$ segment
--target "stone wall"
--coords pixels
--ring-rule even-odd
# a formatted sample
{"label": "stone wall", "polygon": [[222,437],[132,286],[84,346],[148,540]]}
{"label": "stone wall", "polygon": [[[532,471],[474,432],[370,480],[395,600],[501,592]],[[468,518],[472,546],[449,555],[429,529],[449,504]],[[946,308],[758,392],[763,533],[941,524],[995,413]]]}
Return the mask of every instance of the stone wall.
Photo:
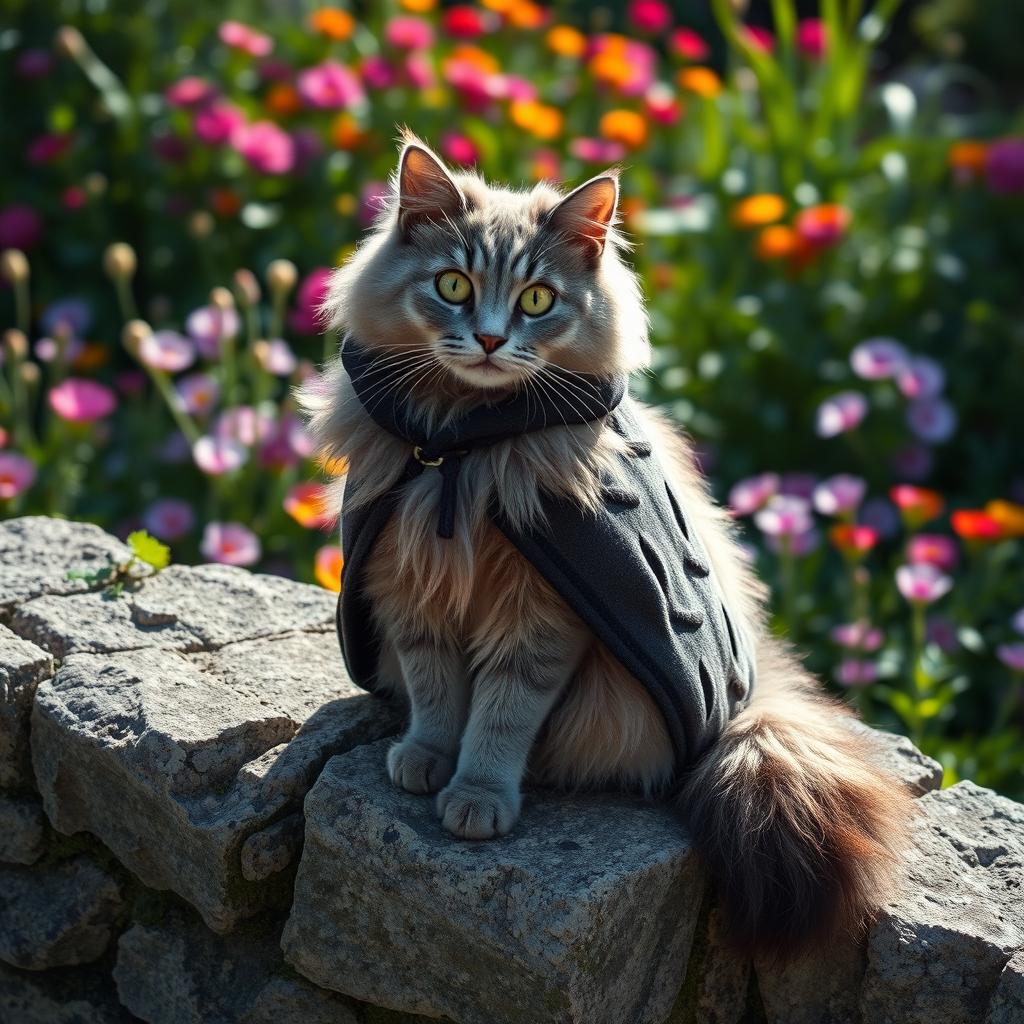
{"label": "stone wall", "polygon": [[1024,808],[967,782],[938,792],[941,771],[904,739],[884,735],[887,762],[920,794],[903,894],[881,911],[867,939],[781,969],[733,957],[720,942],[717,912],[683,826],[667,809],[622,798],[528,794],[522,820],[511,837],[490,843],[458,843],[440,829],[429,800],[398,792],[387,783],[383,754],[401,722],[400,711],[359,692],[344,676],[333,634],[333,598],[319,589],[221,566],[177,567],[137,580],[116,596],[67,574],[129,559],[125,547],[93,526],[43,519],[0,522],[0,1020],[14,1024],[93,1024],[139,1020],[160,1024],[395,1024],[436,1017],[466,1024],[657,1024],[767,1022],[771,1024],[1021,1024],[1024,1020]]}

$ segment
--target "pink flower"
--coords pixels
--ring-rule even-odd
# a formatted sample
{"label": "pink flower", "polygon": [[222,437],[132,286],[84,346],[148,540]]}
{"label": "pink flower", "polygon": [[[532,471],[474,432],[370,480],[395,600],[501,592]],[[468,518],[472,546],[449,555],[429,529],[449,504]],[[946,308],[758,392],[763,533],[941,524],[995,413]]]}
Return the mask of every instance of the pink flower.
{"label": "pink flower", "polygon": [[27,251],[33,248],[39,241],[42,233],[42,219],[31,206],[23,204],[12,204],[0,209],[0,249],[15,248]]}
{"label": "pink flower", "polygon": [[296,296],[296,307],[289,314],[288,320],[291,328],[299,333],[318,334],[322,328],[320,317],[320,308],[326,298],[332,271],[327,267],[318,267],[309,273],[300,283]]}
{"label": "pink flower", "polygon": [[304,70],[298,75],[297,84],[298,91],[304,102],[310,107],[331,109],[361,106],[365,101],[365,96],[358,76],[348,68],[335,61],[326,61],[321,64]]}
{"label": "pink flower", "polygon": [[864,498],[867,486],[863,479],[849,474],[839,474],[824,481],[815,488],[813,495],[814,506],[820,514],[832,516],[847,516],[854,513]]}
{"label": "pink flower", "polygon": [[986,168],[988,183],[991,190],[998,194],[1013,194],[1024,192],[1024,139],[1011,139],[996,141],[988,148]]}
{"label": "pink flower", "polygon": [[941,570],[949,571],[956,565],[958,558],[958,549],[955,541],[948,536],[937,534],[927,534],[923,533],[912,536],[907,543],[907,559],[910,564],[930,564]]}
{"label": "pink flower", "polygon": [[785,554],[797,557],[804,557],[810,554],[819,547],[821,538],[818,530],[812,527],[804,532],[790,535],[767,536],[766,541],[767,547],[777,554]]}
{"label": "pink flower", "polygon": [[812,473],[791,471],[781,475],[779,483],[779,494],[800,497],[810,502],[813,497],[814,491],[818,484],[818,478]]}
{"label": "pink flower", "polygon": [[188,108],[202,105],[210,101],[216,94],[216,88],[207,80],[198,76],[186,76],[166,88],[164,92],[165,99],[171,106]]}
{"label": "pink flower", "polygon": [[727,503],[735,516],[747,516],[761,508],[778,492],[780,480],[778,474],[768,472],[740,480],[730,490]]}
{"label": "pink flower", "polygon": [[1024,644],[1020,643],[1006,644],[999,645],[996,649],[997,656],[1001,662],[1015,672],[1024,673]]}
{"label": "pink flower", "polygon": [[442,155],[451,162],[467,165],[475,164],[479,158],[479,152],[474,142],[466,135],[453,132],[442,134],[440,143]]}
{"label": "pink flower", "polygon": [[203,556],[212,561],[237,566],[251,566],[260,559],[262,552],[260,542],[256,535],[242,524],[235,522],[210,522],[205,527],[200,549]]}
{"label": "pink flower", "polygon": [[627,6],[627,18],[634,28],[641,32],[656,34],[664,32],[672,25],[672,12],[669,6],[661,0],[630,0]]}
{"label": "pink flower", "polygon": [[384,208],[386,200],[390,193],[390,188],[385,182],[371,181],[364,184],[361,190],[359,207],[357,217],[361,226],[368,227],[374,223]]}
{"label": "pink flower", "polygon": [[769,30],[762,27],[746,25],[742,29],[742,33],[748,44],[755,50],[764,53],[771,53],[775,45],[775,40],[773,35]]}
{"label": "pink flower", "polygon": [[213,145],[227,143],[234,133],[245,125],[245,115],[237,106],[225,101],[218,101],[196,112],[193,122],[193,129],[196,135],[202,142]]}
{"label": "pink flower", "polygon": [[950,403],[940,398],[927,398],[914,401],[908,406],[906,417],[908,425],[917,437],[926,442],[933,444],[943,443],[951,438],[956,429],[958,420],[956,412]]}
{"label": "pink flower", "polygon": [[581,137],[570,140],[569,147],[570,154],[583,161],[597,163],[613,163],[623,158],[626,151],[621,143],[597,138]]}
{"label": "pink flower", "polygon": [[415,51],[408,54],[404,60],[403,67],[405,76],[411,86],[417,89],[425,89],[432,88],[436,85],[436,81],[433,68],[427,56],[421,51]]}
{"label": "pink flower", "polygon": [[231,440],[249,447],[267,439],[272,433],[274,428],[274,414],[269,410],[273,407],[265,404],[257,408],[246,405],[236,406],[221,413],[217,420],[214,433],[218,439]]}
{"label": "pink flower", "polygon": [[939,363],[927,356],[911,357],[897,375],[897,382],[899,389],[905,397],[912,399],[935,398],[943,391],[946,379],[945,371]]}
{"label": "pink flower", "polygon": [[231,143],[253,168],[263,174],[276,175],[288,173],[294,167],[296,158],[294,143],[290,135],[272,121],[259,121],[254,123],[241,125],[234,130],[231,137]]}
{"label": "pink flower", "polygon": [[912,604],[927,605],[939,599],[949,592],[952,586],[952,579],[940,571],[936,566],[926,563],[901,565],[896,571],[896,581],[898,589],[905,599]]}
{"label": "pink flower", "polygon": [[892,378],[905,368],[907,357],[907,352],[903,345],[891,338],[874,338],[862,342],[853,349],[850,356],[851,367],[858,376],[867,380],[876,380]]}
{"label": "pink flower", "polygon": [[824,22],[818,18],[805,18],[798,23],[796,37],[797,46],[801,53],[810,58],[816,60],[821,59],[825,54],[827,47],[827,31]]}
{"label": "pink flower", "polygon": [[867,413],[868,406],[866,398],[860,392],[847,391],[837,393],[821,403],[816,414],[816,433],[823,438],[830,438],[854,429],[862,422]]}
{"label": "pink flower", "polygon": [[27,161],[32,164],[41,164],[53,162],[66,152],[74,140],[70,133],[51,133],[35,138],[28,146],[25,153]]}
{"label": "pink flower", "polygon": [[385,29],[385,37],[388,43],[396,48],[413,50],[430,48],[434,40],[433,30],[430,24],[421,18],[409,16],[396,16],[389,20]]}
{"label": "pink flower", "polygon": [[138,356],[141,362],[152,369],[175,373],[188,368],[196,359],[196,349],[194,343],[188,338],[172,330],[161,330],[147,334],[139,344]]}
{"label": "pink flower", "polygon": [[256,357],[262,369],[267,372],[276,376],[288,377],[295,369],[297,364],[296,356],[287,342],[282,339],[274,339],[266,342],[259,342],[256,351]]}
{"label": "pink flower", "polygon": [[112,390],[97,382],[81,378],[68,378],[50,390],[48,396],[49,405],[58,416],[69,422],[92,422],[108,415],[113,411],[117,403],[116,396]]}
{"label": "pink flower", "polygon": [[490,80],[492,93],[495,99],[505,99],[513,101],[525,101],[529,102],[537,99],[538,91],[535,85],[527,79],[513,75],[496,75]]}
{"label": "pink flower", "polygon": [[16,452],[4,450],[0,452],[0,500],[11,500],[23,493],[32,485],[36,476],[36,470],[34,464],[26,457]]}
{"label": "pink flower", "polygon": [[221,438],[204,435],[195,442],[192,448],[193,459],[200,470],[208,475],[217,476],[235,471],[246,462],[248,455],[246,446],[229,438]]}
{"label": "pink flower", "polygon": [[143,525],[149,533],[161,540],[169,541],[178,540],[193,528],[195,521],[195,516],[191,505],[181,499],[173,498],[165,498],[154,502],[143,512]]}
{"label": "pink flower", "polygon": [[205,359],[212,360],[217,358],[224,341],[236,337],[240,328],[240,321],[237,311],[233,309],[222,310],[218,307],[211,305],[198,308],[190,314],[186,321],[186,331],[195,342],[200,353]]}
{"label": "pink flower", "polygon": [[207,373],[194,373],[178,380],[175,385],[178,399],[182,408],[191,415],[204,416],[210,413],[215,406],[219,397],[219,384],[215,377]]}
{"label": "pink flower", "polygon": [[672,125],[678,120],[682,113],[682,106],[670,86],[660,82],[656,82],[647,91],[644,96],[644,103],[648,116],[654,121],[663,125]]}
{"label": "pink flower", "polygon": [[705,60],[709,55],[710,51],[707,44],[699,34],[687,28],[678,28],[672,32],[670,39],[670,46],[673,51],[686,60],[698,62]]}
{"label": "pink flower", "polygon": [[838,645],[851,650],[855,650],[865,653],[872,653],[881,648],[885,638],[885,634],[880,628],[874,627],[864,621],[836,625],[831,631],[831,637]]}
{"label": "pink flower", "polygon": [[878,677],[878,666],[873,662],[868,660],[848,658],[843,660],[836,669],[836,680],[842,685],[848,687],[866,686],[874,682]]}
{"label": "pink flower", "polygon": [[361,76],[366,85],[373,89],[386,89],[396,84],[398,77],[397,71],[385,57],[378,55],[371,55],[364,59],[359,66]]}
{"label": "pink flower", "polygon": [[[43,363],[52,363],[61,355],[61,346],[54,338],[44,337],[37,340],[34,346],[34,351],[37,359]],[[63,352],[63,366],[71,363],[81,352],[83,344],[79,339],[72,337],[66,343]]]}
{"label": "pink flower", "polygon": [[773,495],[763,507],[755,513],[754,520],[759,529],[768,536],[783,537],[790,537],[808,532],[813,526],[810,504],[807,500],[795,496]]}
{"label": "pink flower", "polygon": [[265,57],[273,50],[273,41],[270,36],[264,34],[240,22],[228,20],[222,23],[219,29],[219,36],[222,42],[226,45],[255,57]]}

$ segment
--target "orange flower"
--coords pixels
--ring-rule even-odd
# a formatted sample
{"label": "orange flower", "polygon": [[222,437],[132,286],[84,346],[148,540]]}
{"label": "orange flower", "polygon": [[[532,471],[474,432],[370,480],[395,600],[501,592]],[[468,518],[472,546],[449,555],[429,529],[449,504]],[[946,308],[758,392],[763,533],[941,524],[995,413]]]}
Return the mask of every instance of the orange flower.
{"label": "orange flower", "polygon": [[333,7],[325,7],[316,11],[311,15],[310,22],[313,29],[332,39],[340,41],[348,39],[353,33],[355,26],[355,22],[351,14],[341,8]]}
{"label": "orange flower", "polygon": [[765,228],[758,236],[755,246],[755,252],[758,258],[765,261],[772,261],[795,258],[802,254],[804,247],[804,242],[797,232],[791,227],[783,225],[776,225]]}
{"label": "orange flower", "polygon": [[536,151],[533,155],[531,165],[531,177],[537,181],[557,181],[561,175],[561,171],[558,154],[548,148]]}
{"label": "orange flower", "polygon": [[562,129],[563,119],[561,112],[555,107],[532,101],[513,101],[510,107],[510,115],[514,124],[541,139],[550,140],[557,138]]}
{"label": "orange flower", "polygon": [[987,515],[998,523],[1003,537],[1024,537],[1024,506],[1006,500],[998,499],[987,503],[984,510]]}
{"label": "orange flower", "polygon": [[877,544],[879,537],[878,532],[869,526],[841,523],[833,526],[829,531],[829,537],[835,547],[843,554],[856,559],[861,557],[872,549]]}
{"label": "orange flower", "polygon": [[505,15],[507,22],[513,27],[526,30],[536,29],[541,27],[547,20],[547,12],[539,5],[528,0],[519,0],[513,3]]}
{"label": "orange flower", "polygon": [[722,90],[722,83],[720,78],[712,69],[702,66],[692,66],[681,69],[676,76],[679,86],[685,90],[707,99],[713,98],[719,95]]}
{"label": "orange flower", "polygon": [[283,508],[301,526],[312,529],[323,529],[331,525],[336,517],[324,507],[329,493],[321,483],[305,482],[294,485],[283,500]]}
{"label": "orange flower", "polygon": [[588,62],[588,70],[595,80],[602,84],[620,89],[627,85],[633,78],[633,69],[623,53],[618,52],[612,47],[595,54]]}
{"label": "orange flower", "polygon": [[227,219],[236,216],[242,207],[242,199],[235,191],[227,187],[211,189],[209,196],[209,205],[218,216]]}
{"label": "orange flower", "polygon": [[504,15],[509,13],[519,0],[480,0],[481,6],[498,14]]}
{"label": "orange flower", "polygon": [[80,350],[72,362],[73,369],[80,372],[88,372],[103,366],[109,361],[110,354],[108,349],[103,345],[97,342],[86,342]]}
{"label": "orange flower", "polygon": [[560,56],[570,58],[579,58],[583,56],[586,50],[587,43],[585,35],[571,26],[563,25],[558,25],[551,28],[545,36],[545,42],[549,49]]}
{"label": "orange flower", "polygon": [[277,82],[270,88],[265,98],[265,105],[268,112],[281,117],[288,116],[297,112],[301,107],[301,100],[297,91],[292,85],[284,82]]}
{"label": "orange flower", "polygon": [[335,545],[325,545],[316,552],[314,565],[316,581],[324,588],[334,592],[340,592],[344,562],[341,548]]}
{"label": "orange flower", "polygon": [[815,247],[825,247],[836,243],[845,232],[851,220],[851,213],[846,207],[835,203],[826,203],[806,208],[800,211],[795,220],[795,228],[804,240]]}
{"label": "orange flower", "polygon": [[454,48],[447,57],[445,63],[452,62],[463,62],[471,65],[485,74],[495,74],[499,72],[500,65],[497,59],[486,51],[478,47],[470,45],[462,45]]}
{"label": "orange flower", "polygon": [[401,0],[401,6],[406,10],[415,13],[427,13],[435,9],[437,5],[437,0]]}
{"label": "orange flower", "polygon": [[648,130],[647,122],[642,115],[634,111],[625,109],[616,109],[606,113],[600,118],[599,129],[600,133],[604,138],[622,143],[633,150],[642,147],[647,140]]}
{"label": "orange flower", "polygon": [[339,149],[349,151],[356,149],[367,137],[366,133],[354,115],[346,111],[342,111],[336,116],[331,125],[330,132],[330,137],[334,146]]}
{"label": "orange flower", "polygon": [[898,509],[907,525],[914,529],[939,516],[943,510],[944,502],[942,496],[936,491],[908,484],[893,486],[889,492],[889,496]]}
{"label": "orange flower", "polygon": [[947,157],[949,165],[953,170],[967,177],[980,176],[985,172],[989,148],[988,144],[973,140],[964,140],[951,145]]}
{"label": "orange flower", "polygon": [[732,212],[732,222],[742,228],[762,227],[773,223],[781,219],[785,213],[786,203],[781,196],[769,193],[750,195],[737,203]]}
{"label": "orange flower", "polygon": [[978,541],[982,542],[1000,540],[1004,534],[1000,522],[985,511],[980,509],[962,509],[954,511],[951,515],[951,523],[954,530],[964,541]]}

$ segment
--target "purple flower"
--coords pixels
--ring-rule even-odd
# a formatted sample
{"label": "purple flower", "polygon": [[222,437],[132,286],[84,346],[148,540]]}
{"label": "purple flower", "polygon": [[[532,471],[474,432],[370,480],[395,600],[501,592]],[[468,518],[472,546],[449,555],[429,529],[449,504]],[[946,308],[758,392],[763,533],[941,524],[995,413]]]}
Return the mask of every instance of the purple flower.
{"label": "purple flower", "polygon": [[908,425],[918,438],[932,444],[946,442],[954,433],[957,426],[957,414],[949,402],[940,398],[925,398],[913,402],[909,405],[906,416]]}
{"label": "purple flower", "polygon": [[307,69],[299,73],[297,80],[298,92],[305,103],[310,107],[326,109],[349,108],[360,106],[365,102],[365,95],[358,76],[348,68],[335,61],[326,61],[321,64]]}
{"label": "purple flower", "polygon": [[237,311],[233,309],[222,310],[215,306],[211,305],[198,308],[190,314],[186,321],[186,331],[195,342],[200,353],[205,359],[212,360],[217,358],[224,341],[236,336],[240,328],[240,321]]}
{"label": "purple flower", "polygon": [[92,323],[92,313],[88,304],[83,299],[69,298],[54,302],[47,307],[41,318],[41,324],[46,333],[52,335],[63,331],[75,338],[82,338]]}
{"label": "purple flower", "polygon": [[1020,634],[1024,634],[1024,607],[1023,607],[1015,613],[1011,620],[1011,625],[1016,632]]}
{"label": "purple flower", "polygon": [[831,632],[831,637],[838,645],[851,650],[855,650],[867,653],[873,653],[881,647],[885,638],[885,634],[880,628],[872,626],[863,620],[855,623],[840,624],[834,627]]}
{"label": "purple flower", "polygon": [[994,193],[1001,194],[1011,194],[1024,192],[1024,139],[1005,139],[993,143],[988,150],[986,167],[989,186]]}
{"label": "purple flower", "polygon": [[906,363],[907,353],[903,345],[894,339],[881,337],[866,340],[857,345],[852,351],[850,357],[851,367],[858,376],[866,380],[888,379],[894,377]]}
{"label": "purple flower", "polygon": [[25,49],[18,55],[15,65],[17,73],[25,78],[34,79],[46,76],[52,70],[54,63],[52,54],[47,50],[40,48]]}
{"label": "purple flower", "polygon": [[897,383],[900,390],[908,399],[924,399],[937,397],[942,391],[945,385],[946,377],[944,369],[939,363],[927,356],[911,357],[897,373]]}
{"label": "purple flower", "polygon": [[294,371],[297,365],[296,356],[286,341],[282,339],[272,339],[274,340],[257,342],[253,349],[257,360],[264,371],[273,375],[287,377]]}
{"label": "purple flower", "polygon": [[934,466],[934,456],[931,449],[925,445],[916,443],[911,443],[900,448],[894,455],[891,461],[894,472],[897,478],[913,482],[920,482],[927,478],[931,473]]}
{"label": "purple flower", "polygon": [[805,472],[787,472],[780,477],[779,494],[800,497],[810,502],[819,480],[814,474]]}
{"label": "purple flower", "polygon": [[853,391],[844,391],[836,394],[825,400],[819,407],[816,414],[816,433],[823,438],[830,438],[854,429],[863,421],[868,409],[867,400],[861,393]]}
{"label": "purple flower", "polygon": [[878,677],[878,666],[873,662],[868,660],[849,658],[843,660],[836,669],[836,679],[842,685],[848,687],[866,686],[874,682]]}
{"label": "purple flower", "polygon": [[165,498],[153,502],[143,513],[143,525],[149,533],[161,540],[169,541],[178,540],[193,528],[195,521],[195,516],[191,505],[181,499],[173,498]]}
{"label": "purple flower", "polygon": [[208,415],[215,406],[219,397],[219,384],[215,377],[207,373],[193,373],[178,380],[175,385],[178,399],[182,408],[191,415],[202,416]]}
{"label": "purple flower", "polygon": [[205,527],[200,548],[202,555],[211,561],[238,566],[249,566],[258,561],[261,556],[261,546],[258,537],[244,525],[236,522],[211,522]]}
{"label": "purple flower", "polygon": [[883,539],[892,537],[900,530],[900,520],[899,513],[890,501],[880,496],[867,499],[860,513],[860,522],[864,525],[871,526]]}
{"label": "purple flower", "polygon": [[832,516],[847,516],[854,513],[864,498],[867,486],[862,478],[847,474],[839,474],[824,481],[817,486],[813,493],[814,506],[820,514]]}
{"label": "purple flower", "polygon": [[778,492],[780,480],[778,474],[768,472],[739,480],[729,492],[728,504],[735,516],[745,516],[750,515],[762,507]]}
{"label": "purple flower", "polygon": [[813,526],[810,504],[806,499],[794,496],[774,495],[768,501],[754,516],[754,520],[759,529],[769,537],[784,537],[791,538],[808,532]]}
{"label": "purple flower", "polygon": [[139,344],[138,356],[141,362],[150,368],[170,373],[175,373],[188,368],[196,359],[196,348],[192,340],[172,330],[154,331],[142,338]]}
{"label": "purple flower", "polygon": [[286,174],[294,168],[296,157],[294,143],[290,135],[272,121],[259,121],[252,124],[243,124],[232,133],[231,142],[234,147],[257,172],[269,175]]}
{"label": "purple flower", "polygon": [[958,649],[959,645],[956,626],[950,618],[941,614],[933,614],[928,616],[926,623],[926,641],[938,647],[946,653],[953,653]]}
{"label": "purple flower", "polygon": [[27,251],[33,248],[38,242],[42,234],[42,219],[31,206],[23,204],[12,204],[0,209],[0,249],[13,248]]}
{"label": "purple flower", "polygon": [[1024,673],[1024,643],[1016,643],[1014,644],[1005,644],[999,645],[996,649],[997,656],[1001,662],[1015,672]]}
{"label": "purple flower", "polygon": [[926,563],[902,565],[896,571],[897,586],[904,598],[912,604],[928,605],[939,599],[949,592],[952,586],[952,579],[943,573],[936,566]]}
{"label": "purple flower", "polygon": [[221,413],[217,420],[214,433],[218,439],[235,441],[249,447],[267,439],[274,429],[274,416],[265,403],[257,409],[247,405],[236,406]]}

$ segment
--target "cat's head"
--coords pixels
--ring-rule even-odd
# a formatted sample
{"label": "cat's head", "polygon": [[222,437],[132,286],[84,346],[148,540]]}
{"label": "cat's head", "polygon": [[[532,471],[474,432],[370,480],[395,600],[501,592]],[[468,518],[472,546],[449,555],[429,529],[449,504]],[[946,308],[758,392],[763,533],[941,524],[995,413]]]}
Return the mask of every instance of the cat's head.
{"label": "cat's head", "polygon": [[621,257],[624,242],[615,227],[619,183],[614,172],[595,177],[566,195],[543,183],[526,192],[490,186],[474,174],[450,172],[421,141],[406,138],[389,196],[374,226],[353,257],[335,273],[325,309],[334,326],[366,347],[387,351],[395,363],[394,386],[427,385],[465,395],[515,389],[536,376],[540,387],[547,366],[600,375],[629,371],[647,364],[647,319],[636,279]]}

